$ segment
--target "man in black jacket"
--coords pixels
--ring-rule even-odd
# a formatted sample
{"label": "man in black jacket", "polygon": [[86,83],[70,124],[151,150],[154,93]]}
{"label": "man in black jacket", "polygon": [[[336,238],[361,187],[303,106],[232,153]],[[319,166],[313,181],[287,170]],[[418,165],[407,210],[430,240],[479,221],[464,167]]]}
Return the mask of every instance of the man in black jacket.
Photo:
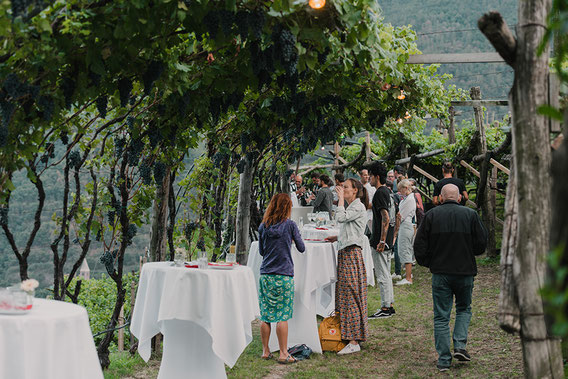
{"label": "man in black jacket", "polygon": [[487,233],[477,213],[472,209],[459,205],[460,197],[458,186],[449,183],[442,188],[441,195],[442,205],[428,211],[416,234],[414,245],[415,257],[419,264],[429,268],[432,274],[432,290],[434,313],[434,326],[435,346],[439,356],[437,366],[440,371],[448,371],[452,360],[450,348],[450,331],[449,324],[454,295],[456,306],[456,319],[453,333],[454,353],[453,357],[460,361],[467,361],[471,359],[466,350],[469,323],[471,319],[471,302],[474,278],[477,273],[475,256],[483,254],[487,244]]}

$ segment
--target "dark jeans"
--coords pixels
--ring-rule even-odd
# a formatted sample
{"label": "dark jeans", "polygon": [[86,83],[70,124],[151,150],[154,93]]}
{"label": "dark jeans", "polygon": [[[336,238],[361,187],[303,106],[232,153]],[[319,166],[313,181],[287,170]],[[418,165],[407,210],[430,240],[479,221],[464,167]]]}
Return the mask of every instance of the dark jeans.
{"label": "dark jeans", "polygon": [[455,295],[456,313],[456,317],[453,334],[453,339],[454,349],[465,349],[467,343],[468,329],[472,314],[471,309],[471,303],[474,277],[470,276],[437,274],[432,274],[432,288],[434,319],[434,327],[435,347],[439,356],[438,361],[438,365],[443,366],[450,366],[452,355],[450,349],[450,330],[449,325],[451,312]]}
{"label": "dark jeans", "polygon": [[394,255],[394,273],[397,275],[401,275],[401,262],[398,253],[398,238],[397,238],[394,245],[393,249]]}

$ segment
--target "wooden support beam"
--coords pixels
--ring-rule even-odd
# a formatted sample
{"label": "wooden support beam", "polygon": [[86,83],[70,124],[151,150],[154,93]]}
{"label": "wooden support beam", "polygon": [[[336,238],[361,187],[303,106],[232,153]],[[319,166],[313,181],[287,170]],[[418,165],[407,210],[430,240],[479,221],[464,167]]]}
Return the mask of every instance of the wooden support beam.
{"label": "wooden support beam", "polygon": [[486,53],[463,53],[441,54],[429,54],[411,55],[406,62],[408,64],[431,64],[438,63],[442,64],[447,63],[493,63],[504,62],[504,60],[498,53],[492,52]]}
{"label": "wooden support beam", "polygon": [[491,158],[490,161],[491,164],[503,172],[508,175],[510,175],[510,170],[503,165],[496,161],[495,159]]}
{"label": "wooden support beam", "polygon": [[[416,158],[419,159],[428,157],[440,154],[445,152],[445,150],[443,149],[437,149],[435,150],[419,154],[416,155]],[[411,158],[412,157],[409,157],[405,158],[399,159],[395,161],[395,164],[405,164],[410,162]]]}
{"label": "wooden support beam", "polygon": [[416,187],[416,190],[421,193],[420,194],[431,202],[433,202],[433,199],[429,196],[423,191],[420,188]]}
{"label": "wooden support beam", "polygon": [[431,180],[435,183],[437,183],[439,180],[432,175],[427,172],[419,167],[415,165],[412,168],[418,172]]}
{"label": "wooden support beam", "polygon": [[463,160],[461,160],[460,163],[461,165],[470,171],[476,176],[479,178],[481,177],[479,172],[474,168],[473,167]]}
{"label": "wooden support beam", "polygon": [[451,105],[454,106],[465,106],[470,107],[470,106],[474,107],[487,106],[508,106],[509,104],[508,100],[500,99],[489,99],[487,100],[475,100],[455,101],[451,101]]}

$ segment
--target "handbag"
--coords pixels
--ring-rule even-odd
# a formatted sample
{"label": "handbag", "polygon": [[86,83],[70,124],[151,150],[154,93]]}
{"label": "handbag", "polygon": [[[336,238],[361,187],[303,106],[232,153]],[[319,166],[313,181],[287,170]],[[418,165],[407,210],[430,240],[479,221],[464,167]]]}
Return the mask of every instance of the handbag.
{"label": "handbag", "polygon": [[333,313],[330,317],[324,318],[320,324],[318,331],[321,345],[323,351],[328,351],[337,352],[343,349],[346,345],[348,344],[341,339],[340,316]]}
{"label": "handbag", "polygon": [[288,353],[294,357],[297,361],[300,361],[305,359],[309,359],[312,352],[311,348],[304,344],[298,344],[288,349]]}

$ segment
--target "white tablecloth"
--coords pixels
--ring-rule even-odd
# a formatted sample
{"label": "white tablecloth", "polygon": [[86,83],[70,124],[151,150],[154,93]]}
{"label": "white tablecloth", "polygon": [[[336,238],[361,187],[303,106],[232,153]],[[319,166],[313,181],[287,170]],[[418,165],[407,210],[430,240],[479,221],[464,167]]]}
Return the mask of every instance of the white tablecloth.
{"label": "white tablecloth", "polygon": [[0,315],[0,379],[52,379],[103,378],[102,372],[89,325],[88,316],[85,308],[74,304],[57,301],[41,299],[34,299],[33,308],[28,314],[20,315]]}
{"label": "white tablecloth", "polygon": [[159,377],[168,379],[177,378],[226,378],[224,364],[232,367],[245,348],[252,340],[251,322],[260,314],[254,276],[249,267],[236,267],[230,270],[205,269],[174,267],[168,262],[146,263],[142,269],[130,331],[139,339],[138,352],[146,362],[150,358],[151,348],[151,338],[160,332],[164,335],[164,348]]}
{"label": "white tablecloth", "polygon": [[[301,232],[303,240],[310,239],[324,239],[331,236],[339,236],[339,229],[337,228],[328,227],[316,228],[315,225],[309,224],[303,227]],[[368,285],[375,286],[375,277],[373,272],[374,268],[370,245],[368,239],[364,238],[365,245],[362,249],[362,253],[366,271]],[[337,244],[335,244],[335,250],[337,255]]]}
{"label": "white tablecloth", "polygon": [[[288,347],[303,343],[310,347],[313,351],[318,353],[322,352],[318,334],[316,314],[319,309],[326,309],[332,300],[332,290],[331,286],[336,280],[336,255],[334,246],[330,243],[312,243],[306,242],[306,253],[299,253],[293,244],[292,251],[292,257],[294,264],[294,281],[295,285],[293,317],[288,323],[289,330],[288,335]],[[253,269],[257,285],[260,275],[260,269],[262,258],[259,253],[258,241],[251,243],[247,265]],[[279,350],[274,326],[271,331],[269,346],[271,351]]]}

